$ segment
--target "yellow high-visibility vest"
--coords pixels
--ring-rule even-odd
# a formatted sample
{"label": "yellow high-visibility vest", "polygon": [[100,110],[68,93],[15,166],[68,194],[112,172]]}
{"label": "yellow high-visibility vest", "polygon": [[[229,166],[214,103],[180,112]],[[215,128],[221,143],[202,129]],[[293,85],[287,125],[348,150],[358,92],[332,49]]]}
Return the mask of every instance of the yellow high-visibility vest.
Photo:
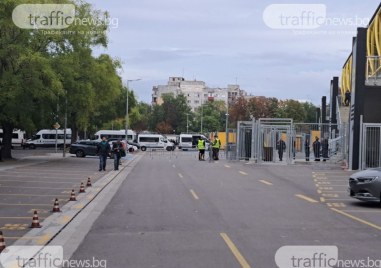
{"label": "yellow high-visibility vest", "polygon": [[205,144],[204,140],[200,139],[198,141],[198,149],[200,150],[205,149]]}

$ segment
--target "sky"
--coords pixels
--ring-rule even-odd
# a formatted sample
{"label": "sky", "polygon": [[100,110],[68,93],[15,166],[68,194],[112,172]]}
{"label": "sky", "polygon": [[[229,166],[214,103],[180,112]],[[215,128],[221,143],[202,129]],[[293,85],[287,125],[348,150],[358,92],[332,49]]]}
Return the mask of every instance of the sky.
{"label": "sky", "polygon": [[178,0],[114,0],[110,1],[98,0],[87,0],[96,9],[108,11],[113,21],[109,31],[109,43],[107,49],[96,47],[94,54],[106,53],[121,61],[124,67],[121,73],[124,83],[129,79],[142,79],[129,84],[141,102],[151,102],[152,86],[166,84],[170,76],[181,76],[188,80],[202,80],[210,87],[225,87],[229,84],[237,83],[251,95],[310,101],[319,105],[322,96],[329,96],[330,79],[335,76],[340,76],[342,67],[351,52],[352,39],[358,27],[366,26],[378,7],[378,2],[373,0],[350,0],[342,1],[332,0],[276,1],[236,0],[194,0],[190,1]]}

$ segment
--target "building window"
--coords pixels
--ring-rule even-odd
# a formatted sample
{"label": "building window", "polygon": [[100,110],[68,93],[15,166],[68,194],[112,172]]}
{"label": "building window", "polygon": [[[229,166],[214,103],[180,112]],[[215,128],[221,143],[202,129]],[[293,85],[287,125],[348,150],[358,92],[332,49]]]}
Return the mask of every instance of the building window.
{"label": "building window", "polygon": [[199,101],[197,100],[194,101],[195,104],[199,104]]}

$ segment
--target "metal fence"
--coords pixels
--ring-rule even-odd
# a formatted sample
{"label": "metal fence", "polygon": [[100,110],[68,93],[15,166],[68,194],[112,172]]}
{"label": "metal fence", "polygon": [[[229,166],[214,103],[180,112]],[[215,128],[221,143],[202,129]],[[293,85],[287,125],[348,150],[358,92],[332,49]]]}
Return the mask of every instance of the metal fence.
{"label": "metal fence", "polygon": [[381,166],[381,124],[374,124],[364,123],[362,126],[360,141],[361,139],[360,148],[360,158],[361,156],[360,164],[361,164],[360,168],[363,169],[379,167]]}
{"label": "metal fence", "polygon": [[[237,129],[236,160],[250,160],[259,163],[286,163],[291,164],[300,161],[315,160],[319,160],[335,162],[341,161],[347,158],[347,129],[346,124],[327,124],[293,123],[292,119],[262,119],[256,120],[250,121],[238,122]],[[313,144],[314,140],[319,140],[319,146]],[[281,139],[284,143],[284,147],[279,145]]]}

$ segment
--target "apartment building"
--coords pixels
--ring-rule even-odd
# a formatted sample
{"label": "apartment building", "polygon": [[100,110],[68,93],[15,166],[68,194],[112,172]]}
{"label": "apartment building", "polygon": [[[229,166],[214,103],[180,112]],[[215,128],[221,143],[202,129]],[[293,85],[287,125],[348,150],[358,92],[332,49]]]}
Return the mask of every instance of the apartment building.
{"label": "apartment building", "polygon": [[152,104],[162,105],[163,102],[162,95],[168,93],[173,93],[175,97],[180,94],[184,94],[187,99],[188,104],[192,109],[193,112],[204,103],[208,101],[222,101],[226,103],[230,103],[240,96],[244,96],[247,95],[245,91],[241,90],[239,85],[229,85],[225,88],[214,88],[206,86],[206,83],[202,81],[192,80],[186,80],[182,77],[170,77],[168,81],[167,85],[162,85],[154,86],[152,90]]}

